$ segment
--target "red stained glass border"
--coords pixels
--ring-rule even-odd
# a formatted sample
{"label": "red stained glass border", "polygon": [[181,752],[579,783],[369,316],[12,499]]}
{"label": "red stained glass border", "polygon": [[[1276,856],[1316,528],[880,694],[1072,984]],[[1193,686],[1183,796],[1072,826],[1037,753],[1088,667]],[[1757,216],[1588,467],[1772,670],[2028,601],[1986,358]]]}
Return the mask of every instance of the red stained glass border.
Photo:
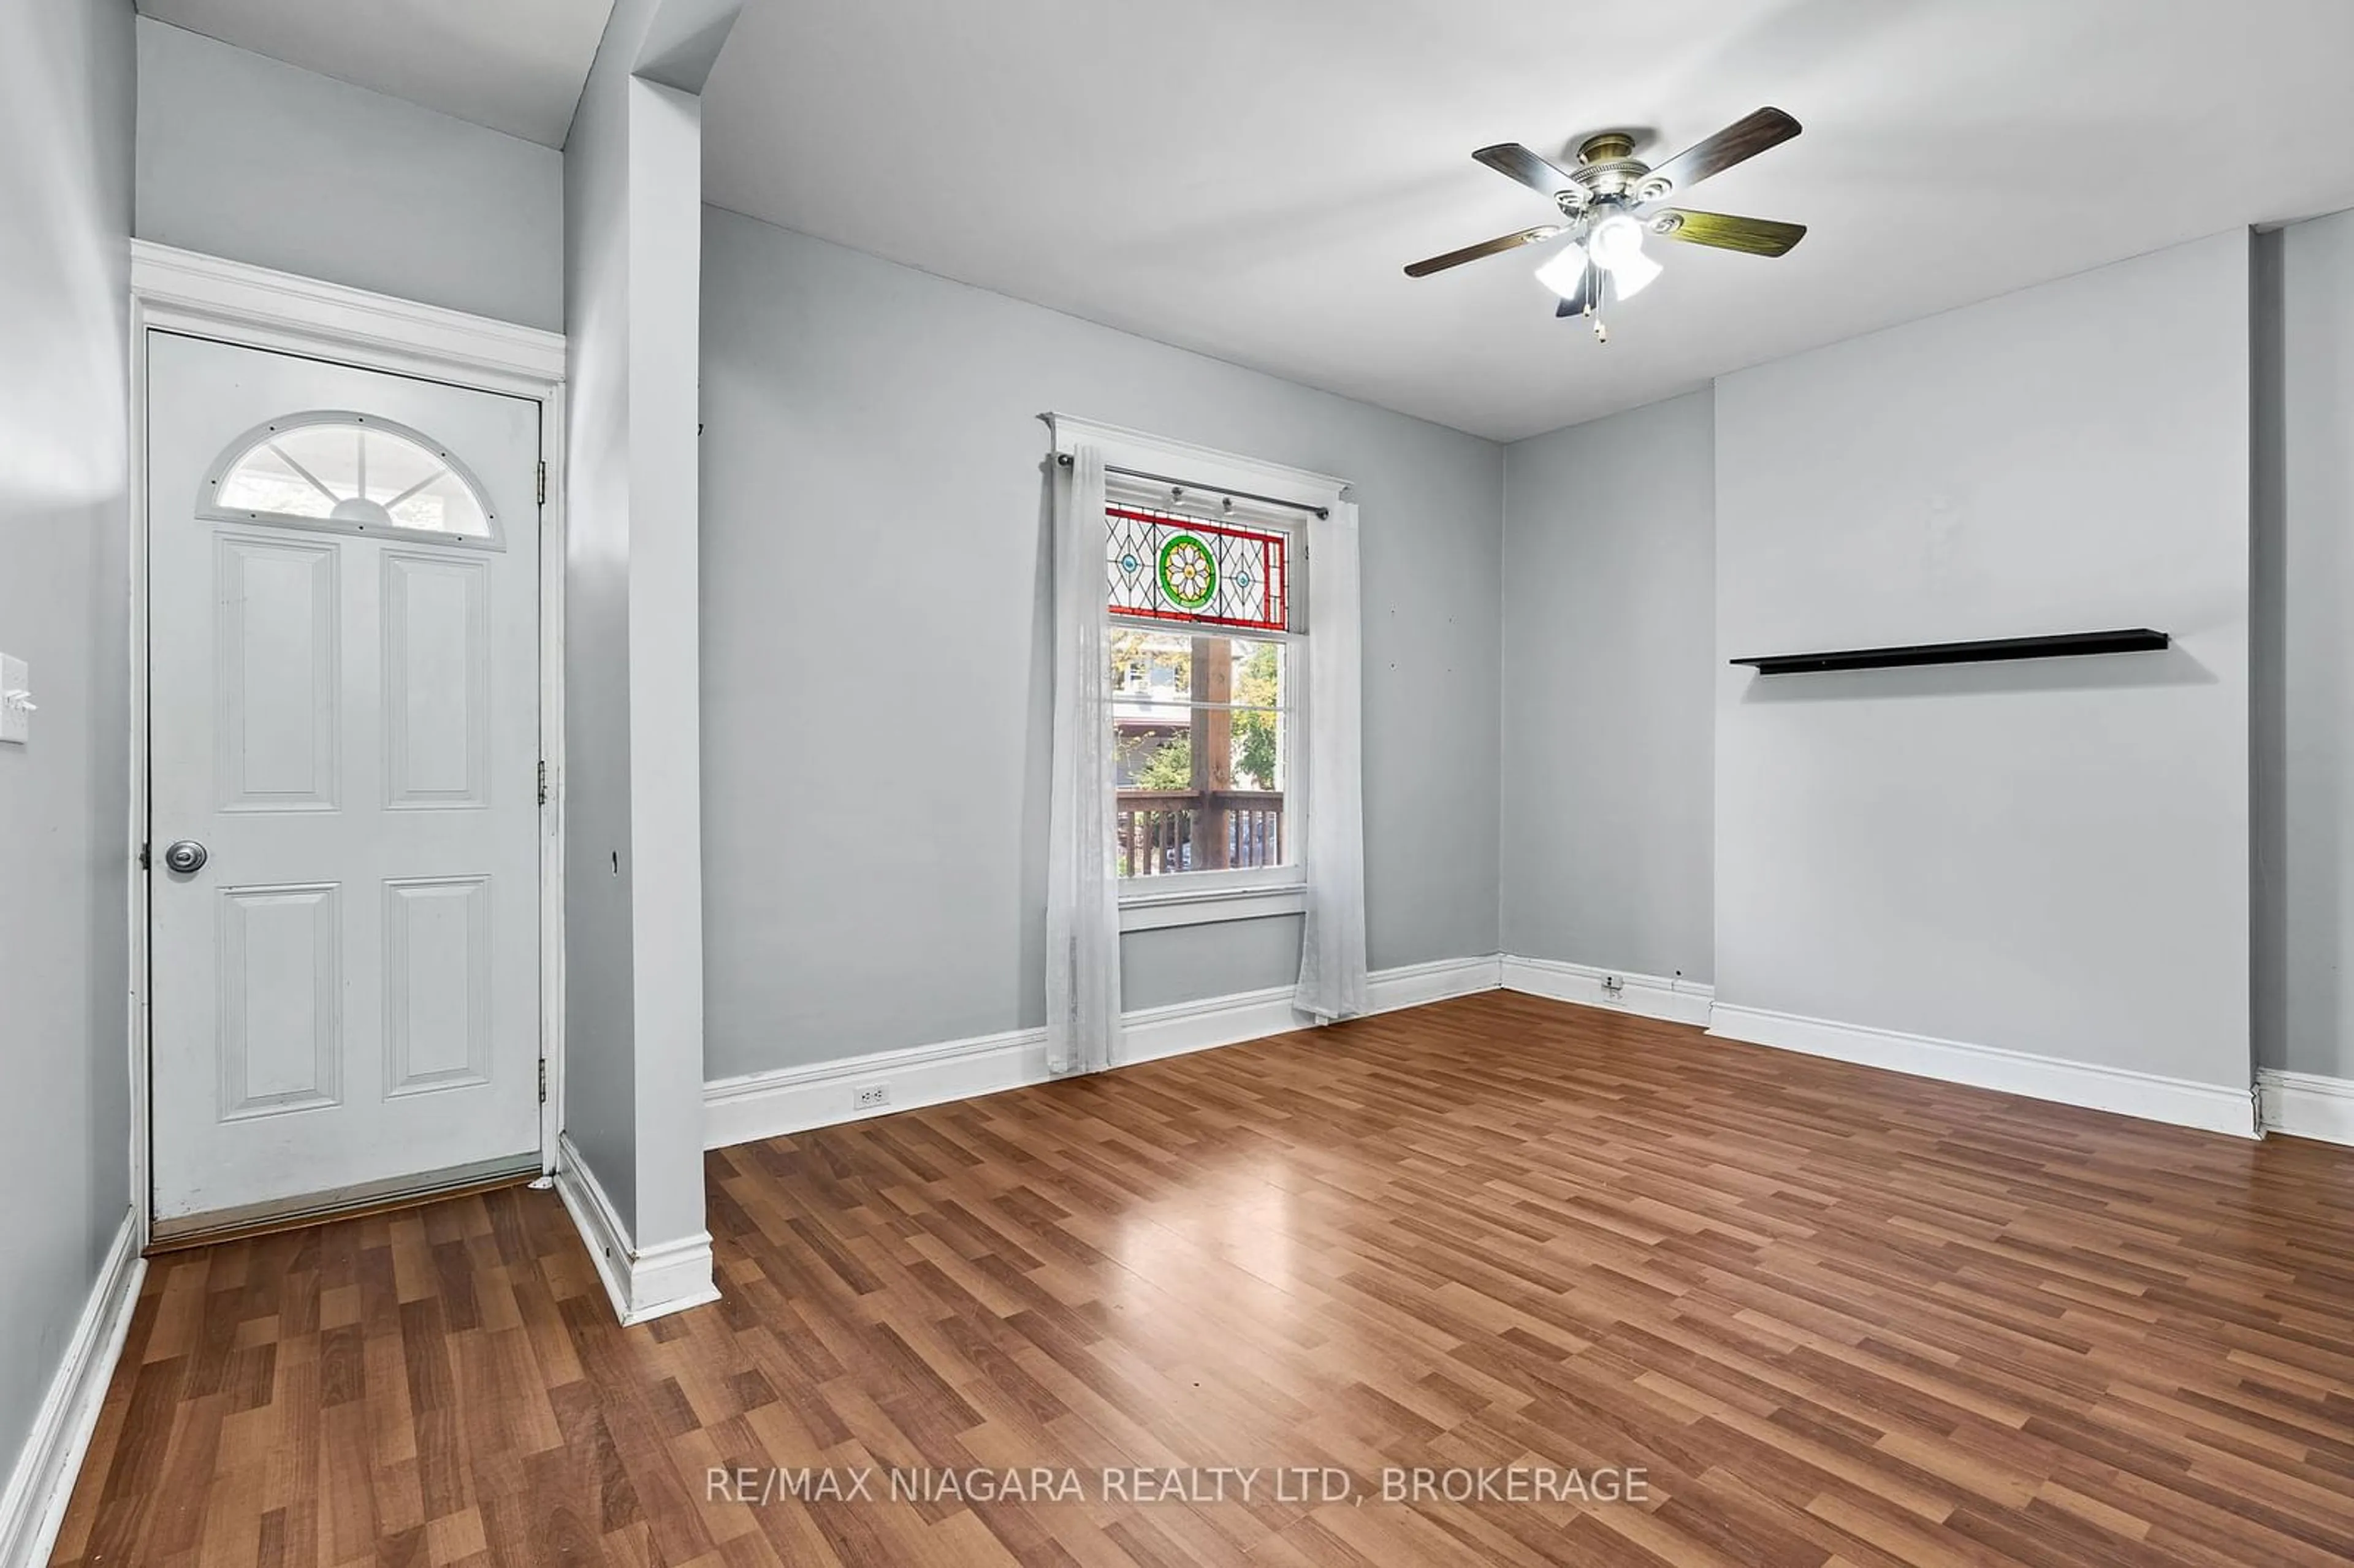
{"label": "red stained glass border", "polygon": [[1260,617],[1220,615],[1208,609],[1193,610],[1107,604],[1110,613],[1128,618],[1220,626],[1275,632],[1288,631],[1288,538],[1282,535],[1214,524],[1181,514],[1142,511],[1120,506],[1106,506],[1105,515],[1138,524],[1169,526],[1257,546],[1264,612]]}

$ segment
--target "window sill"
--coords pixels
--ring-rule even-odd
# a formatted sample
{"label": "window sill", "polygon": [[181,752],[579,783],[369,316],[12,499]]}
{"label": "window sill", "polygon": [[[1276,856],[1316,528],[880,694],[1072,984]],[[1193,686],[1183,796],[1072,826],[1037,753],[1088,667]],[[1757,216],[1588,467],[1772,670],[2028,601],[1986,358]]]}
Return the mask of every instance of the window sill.
{"label": "window sill", "polygon": [[1305,884],[1297,881],[1254,886],[1231,885],[1164,892],[1158,890],[1124,895],[1120,900],[1119,923],[1122,933],[1196,925],[1302,914],[1305,907]]}

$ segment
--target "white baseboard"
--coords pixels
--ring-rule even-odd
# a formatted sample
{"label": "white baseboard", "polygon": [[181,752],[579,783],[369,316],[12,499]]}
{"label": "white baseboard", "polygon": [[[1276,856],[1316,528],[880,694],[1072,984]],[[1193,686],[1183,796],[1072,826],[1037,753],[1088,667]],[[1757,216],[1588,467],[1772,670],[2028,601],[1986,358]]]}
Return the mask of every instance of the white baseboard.
{"label": "white baseboard", "polygon": [[1719,1002],[1714,1005],[1710,1034],[1925,1077],[2243,1137],[2255,1133],[2253,1107],[2248,1088],[2213,1085],[1930,1037]]}
{"label": "white baseboard", "polygon": [[559,1138],[559,1160],[555,1175],[555,1187],[589,1253],[620,1323],[627,1326],[717,1300],[711,1238],[706,1232],[643,1248],[635,1245],[593,1172],[567,1135]]}
{"label": "white baseboard", "polygon": [[139,1254],[135,1216],[127,1208],[59,1366],[37,1411],[0,1502],[0,1568],[37,1568],[48,1560],[125,1340],[146,1266]]}
{"label": "white baseboard", "polygon": [[[1925,1036],[1717,1003],[1711,985],[1580,964],[1506,955],[1437,961],[1377,972],[1369,978],[1369,1012],[1376,1013],[1501,987],[1531,995],[1707,1028],[1712,1034],[1926,1077],[2244,1137],[2254,1133],[2254,1111],[2249,1091]],[[705,1086],[706,1148],[716,1149],[1044,1082],[1047,1078],[1044,1030],[1009,1032],[714,1081]],[[1129,1012],[1125,1019],[1120,1066],[1218,1047],[1312,1025],[1290,1008],[1290,988],[1273,988]],[[2354,1082],[2274,1074],[2284,1085],[2278,1120],[2268,1110],[2265,1123],[2284,1132],[2354,1143]],[[861,1109],[857,1091],[880,1086],[885,1103]],[[1621,983],[1615,996],[1604,982],[1614,975]]]}
{"label": "white baseboard", "polygon": [[[1713,994],[1712,986],[1673,978],[1664,978],[1557,960],[1505,956],[1500,962],[1502,988],[1549,999],[1704,1027],[1710,1022]],[[1606,983],[1615,978],[1620,984],[1615,994]]]}
{"label": "white baseboard", "polygon": [[1475,958],[1438,960],[1376,971],[1369,976],[1369,1012],[1379,1013],[1497,989],[1501,985],[1500,966],[1503,960],[1496,954]]}
{"label": "white baseboard", "polygon": [[[705,1148],[716,1149],[1044,1082],[1048,1077],[1044,1029],[1005,1032],[710,1081],[705,1086]],[[884,1102],[865,1108],[857,1105],[858,1091],[875,1087],[885,1091]]]}
{"label": "white baseboard", "polygon": [[[1007,1032],[712,1081],[705,1086],[706,1148],[716,1149],[1040,1083],[1047,1080],[1044,1029]],[[1280,987],[1126,1012],[1119,1066],[1245,1042],[1314,1024],[1291,1008],[1292,988]],[[1369,1011],[1372,1014],[1497,988],[1499,959],[1486,956],[1418,964],[1376,972],[1369,977]],[[859,1090],[879,1086],[886,1092],[885,1103],[863,1108],[856,1104]]]}
{"label": "white baseboard", "polygon": [[1124,1012],[1115,1066],[1125,1066],[1257,1039],[1312,1025],[1313,1021],[1293,1012],[1294,987],[1286,986]]}
{"label": "white baseboard", "polygon": [[2265,1067],[2258,1072],[2262,1121],[2265,1130],[2354,1147],[2354,1080]]}

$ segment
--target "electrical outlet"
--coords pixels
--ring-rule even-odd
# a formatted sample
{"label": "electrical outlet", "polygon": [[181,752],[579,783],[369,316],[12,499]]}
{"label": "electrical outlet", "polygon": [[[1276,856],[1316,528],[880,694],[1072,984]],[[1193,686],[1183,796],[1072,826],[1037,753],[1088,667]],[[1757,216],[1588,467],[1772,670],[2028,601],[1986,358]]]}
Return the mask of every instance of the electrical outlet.
{"label": "electrical outlet", "polygon": [[1602,989],[1606,998],[1613,1001],[1617,1001],[1623,999],[1624,982],[1620,976],[1613,975],[1604,975],[1601,983]]}
{"label": "electrical outlet", "polygon": [[854,1107],[860,1109],[875,1109],[887,1107],[889,1103],[889,1090],[886,1085],[874,1084],[860,1086],[855,1090]]}

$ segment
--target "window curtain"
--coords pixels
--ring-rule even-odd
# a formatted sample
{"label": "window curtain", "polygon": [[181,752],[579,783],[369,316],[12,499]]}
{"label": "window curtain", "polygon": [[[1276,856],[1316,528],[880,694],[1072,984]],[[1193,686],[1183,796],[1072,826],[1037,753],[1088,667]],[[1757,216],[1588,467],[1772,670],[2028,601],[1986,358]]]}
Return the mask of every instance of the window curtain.
{"label": "window curtain", "polygon": [[1362,675],[1358,508],[1341,501],[1324,518],[1310,517],[1308,527],[1310,609],[1308,652],[1306,862],[1308,875],[1300,972],[1294,1001],[1298,1009],[1324,1022],[1361,1014],[1368,1008],[1362,807]]}
{"label": "window curtain", "polygon": [[1051,1074],[1089,1073],[1109,1065],[1119,1036],[1121,1012],[1115,849],[1115,800],[1105,605],[1104,537],[1105,465],[1098,449],[1080,444],[1057,491],[1053,542],[1055,649],[1046,932],[1047,1062]]}

